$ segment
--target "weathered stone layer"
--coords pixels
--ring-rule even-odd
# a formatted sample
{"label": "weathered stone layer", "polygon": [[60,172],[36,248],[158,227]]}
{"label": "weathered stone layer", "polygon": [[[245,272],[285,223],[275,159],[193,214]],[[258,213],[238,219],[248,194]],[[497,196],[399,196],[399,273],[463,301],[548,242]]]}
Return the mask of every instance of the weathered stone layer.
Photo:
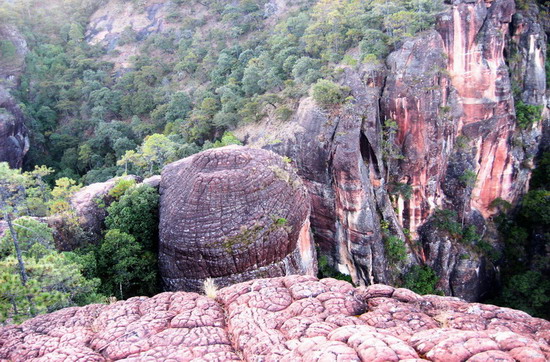
{"label": "weathered stone layer", "polygon": [[290,276],[281,278],[254,280],[220,289],[215,300],[194,293],[176,292],[163,293],[151,298],[137,297],[107,305],[93,305],[77,308],[68,308],[0,329],[0,360],[23,361],[74,361],[78,360],[97,361],[121,360],[130,361],[156,360],[199,361],[221,360],[254,361],[315,361],[319,360],[374,361],[425,360],[440,361],[544,361],[550,358],[550,322],[534,318],[520,311],[488,305],[465,302],[453,297],[421,296],[408,290],[378,284],[367,287],[354,288],[348,283],[331,279],[318,280],[307,276]]}
{"label": "weathered stone layer", "polygon": [[171,164],[164,168],[161,179],[159,264],[165,290],[178,290],[199,291],[205,278],[214,278],[218,284],[224,286],[228,284],[260,277],[269,277],[296,274],[315,274],[316,266],[313,243],[310,237],[309,226],[310,207],[308,194],[301,181],[289,164],[279,156],[269,151],[236,146],[209,150]]}

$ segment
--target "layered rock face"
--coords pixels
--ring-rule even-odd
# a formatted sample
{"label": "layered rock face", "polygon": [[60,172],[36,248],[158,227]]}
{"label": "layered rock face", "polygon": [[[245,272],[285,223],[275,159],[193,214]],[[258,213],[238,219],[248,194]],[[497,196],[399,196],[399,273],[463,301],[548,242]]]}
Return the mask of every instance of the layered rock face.
{"label": "layered rock face", "polygon": [[27,129],[24,123],[25,118],[17,103],[10,94],[10,89],[17,86],[21,72],[24,66],[24,61],[27,50],[27,46],[26,42],[16,28],[6,24],[0,24],[0,41],[5,42],[6,46],[7,54],[0,54],[0,162],[8,162],[11,168],[20,168],[23,162],[23,158],[29,149],[29,138]]}
{"label": "layered rock face", "polygon": [[73,360],[99,361],[186,360],[306,361],[319,360],[374,361],[544,361],[550,358],[550,322],[534,318],[520,311],[481,304],[470,304],[453,297],[420,296],[406,289],[396,289],[383,285],[354,288],[348,283],[331,279],[318,280],[307,276],[290,276],[281,278],[254,280],[221,289],[214,300],[194,293],[172,292],[163,293],[151,298],[138,297],[108,305],[92,305],[65,309],[0,329],[0,359],[15,361],[39,360],[44,361]]}
{"label": "layered rock face", "polygon": [[[513,202],[525,191],[527,181],[526,170],[521,169],[522,153],[514,152],[510,139],[515,130],[514,107],[510,79],[503,52],[510,22],[515,9],[513,1],[455,1],[448,13],[439,17],[437,32],[406,44],[388,58],[390,73],[384,95],[383,112],[385,119],[394,119],[399,125],[397,141],[405,158],[400,164],[399,173],[414,189],[413,195],[403,210],[404,226],[414,232],[424,223],[435,208],[450,205],[461,214],[470,212],[471,207],[487,218],[494,212],[489,205],[497,197]],[[458,181],[470,172],[472,180]],[[464,190],[466,181],[472,183],[471,190]],[[537,89],[538,84],[530,84]]]}
{"label": "layered rock face", "polygon": [[265,135],[254,130],[249,131],[248,141],[292,158],[310,193],[312,201],[312,212],[311,219],[315,239],[322,253],[331,256],[334,267],[351,276],[356,284],[373,283],[387,283],[391,279],[382,241],[381,216],[390,221],[392,231],[399,235],[400,231],[397,218],[387,194],[384,190],[385,167],[382,161],[380,124],[378,117],[378,104],[380,93],[380,83],[383,79],[383,69],[373,68],[360,73],[347,69],[343,75],[343,83],[350,88],[355,101],[340,111],[327,111],[318,107],[312,99],[302,101],[291,125],[266,125]]}
{"label": "layered rock face", "polygon": [[160,225],[159,264],[165,290],[178,290],[197,291],[202,289],[204,280],[210,277],[220,286],[260,277],[281,276],[291,274],[316,274],[315,250],[310,233],[309,216],[310,212],[309,197],[301,181],[288,164],[280,156],[268,151],[237,146],[229,146],[202,152],[169,165],[163,169],[160,187]]}
{"label": "layered rock face", "polygon": [[382,99],[382,114],[386,128],[390,122],[395,122],[397,130],[395,139],[389,141],[397,144],[397,150],[388,156],[391,167],[389,177],[395,183],[410,185],[412,193],[408,200],[399,194],[398,211],[402,226],[408,229],[416,236],[416,231],[426,220],[435,208],[441,206],[445,197],[443,189],[447,167],[457,132],[456,116],[461,114],[457,95],[447,71],[447,57],[444,51],[444,42],[438,32],[432,31],[420,38],[405,42],[402,48],[391,54],[387,61],[389,69]]}
{"label": "layered rock face", "polygon": [[495,212],[489,207],[492,201],[499,198],[513,202],[525,192],[527,179],[517,177],[522,158],[514,154],[509,140],[515,130],[514,107],[508,68],[505,63],[504,54],[505,38],[515,10],[515,2],[508,0],[502,0],[489,3],[484,1],[472,3],[465,2],[454,5],[450,16],[441,18],[437,28],[442,37],[449,60],[448,67],[452,82],[459,95],[463,113],[458,120],[458,133],[464,137],[474,149],[472,164],[476,178],[469,204],[487,218]]}
{"label": "layered rock face", "polygon": [[[407,42],[388,58],[389,74],[383,96],[382,113],[386,123],[390,118],[398,124],[396,143],[402,151],[403,158],[393,174],[402,178],[398,181],[411,185],[413,192],[410,200],[405,200],[398,210],[404,226],[415,235],[437,208],[448,208],[456,211],[463,223],[475,224],[480,234],[484,234],[486,227],[482,217],[487,218],[495,212],[490,206],[493,200],[500,198],[514,203],[526,190],[530,171],[521,165],[526,153],[521,147],[514,146],[511,138],[517,133],[509,71],[504,59],[504,48],[509,25],[515,10],[513,1],[502,0],[493,2],[477,1],[455,1],[447,14],[440,16],[435,31],[418,39]],[[440,277],[439,287],[447,293],[478,301],[487,290],[494,273],[486,257],[455,243],[431,224],[426,226],[418,236],[422,239],[425,262],[435,269]],[[544,84],[525,82],[544,94]],[[539,140],[535,134],[532,138],[535,149]],[[530,68],[532,62],[526,62],[524,69]],[[462,255],[470,256],[467,261]]]}
{"label": "layered rock face", "polygon": [[[322,110],[309,98],[302,101],[293,119],[284,125],[268,120],[259,130],[252,126],[242,129],[239,134],[245,141],[293,158],[312,198],[312,228],[322,253],[329,256],[332,265],[353,278],[357,283],[394,282],[398,278],[396,270],[407,270],[409,266],[418,263],[430,265],[440,277],[439,289],[471,301],[478,300],[487,292],[495,274],[488,258],[474,248],[465,246],[434,229],[434,224],[424,227],[438,208],[456,211],[460,225],[471,225],[491,243],[498,243],[487,220],[495,212],[489,204],[499,197],[514,204],[526,190],[530,174],[529,163],[538,150],[541,138],[540,126],[520,130],[516,125],[512,83],[503,50],[513,42],[522,61],[515,64],[512,73],[525,78],[514,88],[519,88],[523,102],[542,105],[546,88],[541,65],[544,61],[545,37],[536,17],[525,15],[509,39],[509,28],[515,9],[513,0],[465,1],[448,2],[448,9],[438,17],[436,29],[409,40],[387,58],[385,65],[362,65],[356,69],[344,68],[340,83],[350,88],[353,99],[338,109]],[[391,235],[404,241],[409,258],[399,266],[389,265],[384,239]]]}
{"label": "layered rock face", "polygon": [[514,16],[511,25],[511,43],[507,49],[508,53],[509,63],[512,73],[512,78],[517,84],[521,91],[521,99],[528,104],[535,104],[540,105],[545,104],[546,79],[545,70],[545,56],[547,48],[547,38],[545,32],[545,27],[541,18],[540,10],[533,4],[529,4],[529,8],[525,10],[519,9]]}
{"label": "layered rock face", "polygon": [[533,3],[528,3],[527,9],[521,9],[514,15],[511,27],[511,39],[506,51],[508,55],[508,63],[511,71],[513,88],[518,95],[516,97],[527,104],[542,106],[543,110],[543,118],[542,127],[530,127],[521,131],[521,137],[516,137],[517,141],[521,141],[528,165],[532,164],[531,160],[544,150],[548,150],[550,137],[550,126],[548,114],[545,61],[547,50],[547,32],[550,28],[546,14]]}

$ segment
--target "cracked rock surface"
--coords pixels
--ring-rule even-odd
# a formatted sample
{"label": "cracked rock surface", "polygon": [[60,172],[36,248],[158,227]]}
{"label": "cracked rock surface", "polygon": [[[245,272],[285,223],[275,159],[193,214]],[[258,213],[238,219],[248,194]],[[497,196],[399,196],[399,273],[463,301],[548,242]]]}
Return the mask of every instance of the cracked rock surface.
{"label": "cracked rock surface", "polygon": [[466,302],[453,297],[421,296],[408,290],[379,285],[355,288],[346,282],[329,279],[318,280],[308,276],[290,276],[268,279],[258,279],[220,289],[215,300],[195,293],[169,292],[150,298],[138,297],[108,305],[93,305],[65,309],[0,329],[0,360],[27,361],[109,361],[113,360],[140,361],[170,360],[175,361],[404,361],[545,361],[550,359],[550,322],[532,317],[520,311],[488,305]]}
{"label": "cracked rock surface", "polygon": [[163,169],[160,187],[159,264],[165,290],[201,291],[205,278],[213,278],[220,287],[257,278],[282,276],[292,274],[316,274],[315,252],[309,229],[309,197],[307,191],[287,160],[269,151],[238,146],[229,146],[205,151],[168,165]]}

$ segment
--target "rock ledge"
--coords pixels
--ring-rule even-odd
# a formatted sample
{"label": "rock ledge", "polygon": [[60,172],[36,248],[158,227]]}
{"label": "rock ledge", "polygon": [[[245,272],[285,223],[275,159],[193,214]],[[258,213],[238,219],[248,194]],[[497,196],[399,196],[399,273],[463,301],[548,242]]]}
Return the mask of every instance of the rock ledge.
{"label": "rock ledge", "polygon": [[0,360],[27,361],[110,361],[198,360],[333,361],[396,361],[400,360],[467,361],[544,361],[550,358],[550,322],[532,317],[520,311],[488,305],[465,302],[453,297],[421,296],[408,290],[381,285],[356,288],[346,282],[329,279],[318,280],[308,276],[290,276],[270,279],[258,279],[219,289],[216,300],[194,293],[176,292],[163,293],[151,298],[138,297],[108,305],[92,305],[65,309],[29,320],[21,324],[0,328]]}

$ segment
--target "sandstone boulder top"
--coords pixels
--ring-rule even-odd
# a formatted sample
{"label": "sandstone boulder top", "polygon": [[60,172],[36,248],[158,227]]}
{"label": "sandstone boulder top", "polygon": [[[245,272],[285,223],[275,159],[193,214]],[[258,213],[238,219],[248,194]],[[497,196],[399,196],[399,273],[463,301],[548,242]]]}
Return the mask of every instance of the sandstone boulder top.
{"label": "sandstone boulder top", "polygon": [[312,361],[319,360],[374,361],[423,360],[446,361],[544,361],[550,358],[550,322],[532,317],[520,311],[477,303],[468,303],[454,297],[421,296],[409,290],[382,285],[355,288],[346,282],[330,279],[319,280],[306,276],[290,276],[277,278],[253,280],[220,289],[215,300],[195,293],[175,292],[163,293],[151,298],[138,297],[108,305],[93,305],[65,309],[0,329],[0,358],[16,361],[39,360],[43,361],[174,360],[221,360]]}

